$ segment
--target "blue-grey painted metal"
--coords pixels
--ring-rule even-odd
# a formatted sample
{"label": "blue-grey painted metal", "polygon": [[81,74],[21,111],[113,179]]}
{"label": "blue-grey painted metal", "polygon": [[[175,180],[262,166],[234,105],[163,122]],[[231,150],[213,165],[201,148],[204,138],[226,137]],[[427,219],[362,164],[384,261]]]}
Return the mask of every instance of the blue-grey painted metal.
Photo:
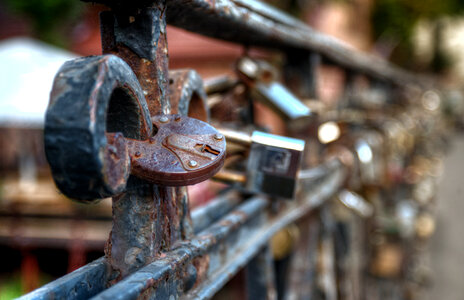
{"label": "blue-grey painted metal", "polygon": [[35,300],[44,299],[87,299],[95,295],[106,288],[108,271],[109,267],[104,258],[102,257],[89,264],[80,268],[75,271],[60,278],[20,298],[24,300],[35,299]]}

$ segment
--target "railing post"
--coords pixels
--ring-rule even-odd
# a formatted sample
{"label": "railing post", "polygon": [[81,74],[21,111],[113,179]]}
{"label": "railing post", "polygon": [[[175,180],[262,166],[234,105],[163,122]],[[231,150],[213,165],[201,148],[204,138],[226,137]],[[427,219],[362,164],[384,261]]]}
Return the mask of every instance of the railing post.
{"label": "railing post", "polygon": [[[174,242],[182,237],[183,217],[189,218],[186,190],[181,188],[165,187],[154,185],[135,178],[130,178],[126,193],[113,198],[113,226],[105,253],[118,278],[122,278],[154,260],[160,252],[168,250]],[[169,83],[167,39],[166,34],[166,1],[162,0],[150,5],[143,5],[139,2],[129,3],[123,1],[112,6],[112,11],[101,12],[102,49],[104,54],[113,54],[119,56],[131,67],[138,79],[146,99],[151,116],[171,113],[171,107],[168,87]]]}

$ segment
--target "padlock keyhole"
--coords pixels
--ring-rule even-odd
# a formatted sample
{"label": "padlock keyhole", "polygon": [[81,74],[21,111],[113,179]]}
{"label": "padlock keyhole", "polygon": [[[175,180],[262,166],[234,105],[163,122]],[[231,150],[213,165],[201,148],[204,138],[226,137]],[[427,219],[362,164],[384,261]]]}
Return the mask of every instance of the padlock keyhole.
{"label": "padlock keyhole", "polygon": [[198,144],[194,147],[196,148],[201,152],[206,152],[211,154],[217,156],[220,154],[220,151],[213,148],[210,145],[206,144]]}

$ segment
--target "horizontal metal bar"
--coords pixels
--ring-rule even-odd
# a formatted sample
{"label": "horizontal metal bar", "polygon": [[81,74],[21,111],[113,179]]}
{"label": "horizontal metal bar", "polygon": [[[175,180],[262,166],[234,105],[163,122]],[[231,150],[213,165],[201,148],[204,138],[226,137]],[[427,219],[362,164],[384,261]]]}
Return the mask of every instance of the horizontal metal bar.
{"label": "horizontal metal bar", "polygon": [[87,299],[91,297],[106,288],[109,265],[107,265],[106,260],[102,257],[80,268],[75,271],[64,276],[20,298],[18,298],[23,300],[30,299]]}
{"label": "horizontal metal bar", "polygon": [[[275,232],[305,215],[311,210],[320,205],[338,190],[344,177],[344,170],[339,163],[333,161],[307,171],[301,180],[307,185],[311,182],[317,182],[317,185],[311,185],[311,189],[303,191],[300,196],[304,201],[287,202],[287,208],[271,221],[263,222],[268,213],[265,207],[269,204],[268,200],[260,197],[248,200],[239,206],[241,199],[234,191],[227,193],[208,204],[192,212],[192,220],[195,232],[199,235],[188,243],[182,244],[163,258],[158,260],[128,277],[113,287],[108,292],[104,290],[111,271],[103,257],[24,296],[20,299],[48,299],[52,298],[85,299],[105,291],[98,296],[105,300],[107,294],[117,298],[115,294],[125,299],[136,297],[148,289],[152,293],[151,288],[157,286],[160,294],[165,287],[158,286],[160,279],[176,272],[183,265],[202,255],[208,255],[211,264],[216,260],[215,267],[210,266],[210,272],[204,282],[188,295],[197,295],[201,298],[208,298],[224,285],[227,280],[248,262],[269,239]],[[223,240],[229,240],[222,245],[227,248],[226,261],[220,252],[225,253],[221,245]],[[240,230],[242,239],[237,241]],[[239,205],[234,211],[230,211]],[[228,213],[227,217],[221,217]]]}
{"label": "horizontal metal bar", "polygon": [[197,208],[193,210],[191,214],[194,231],[194,233],[198,233],[203,230],[222,217],[230,211],[240,203],[242,197],[235,191],[228,191],[228,192],[214,199],[207,204],[203,206]]}
{"label": "horizontal metal bar", "polygon": [[[268,243],[270,238],[279,230],[305,216],[339,190],[345,177],[342,165],[332,166],[325,166],[326,172],[318,172],[324,180],[310,191],[305,191],[299,201],[290,202],[275,216],[269,217],[269,209],[270,201],[264,198],[256,197],[246,201],[233,211],[210,227],[200,233],[192,241],[182,243],[175,249],[165,254],[154,262],[122,280],[117,284],[97,295],[94,299],[134,299],[140,296],[162,299],[176,298],[183,295],[187,299],[207,299],[212,297],[225,283],[255,256],[258,251]],[[192,263],[196,269],[195,288],[183,294],[186,269]]]}
{"label": "horizontal metal bar", "polygon": [[[21,299],[49,299],[53,298],[60,299],[87,299],[99,293],[105,289],[107,280],[110,274],[110,269],[106,262],[105,258],[101,257],[93,262],[54,281],[49,283],[38,289],[20,298]],[[230,191],[214,199],[206,205],[192,211],[192,221],[194,228],[194,232],[197,233],[203,230],[222,217],[239,204],[241,200],[241,198],[236,191]]]}
{"label": "horizontal metal bar", "polygon": [[401,86],[414,83],[421,84],[425,80],[400,69],[384,60],[369,54],[358,51],[338,39],[321,33],[288,15],[270,6],[255,0],[218,0],[214,1],[204,0],[168,0],[167,23],[197,33],[212,37],[246,45],[293,50],[300,50],[319,53],[328,60],[349,70],[363,73],[377,79],[387,81]]}

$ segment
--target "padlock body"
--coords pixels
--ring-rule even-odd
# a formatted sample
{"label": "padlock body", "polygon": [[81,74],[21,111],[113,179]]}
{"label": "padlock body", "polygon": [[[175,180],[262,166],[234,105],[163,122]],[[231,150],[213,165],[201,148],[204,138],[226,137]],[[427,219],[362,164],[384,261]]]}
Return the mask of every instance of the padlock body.
{"label": "padlock body", "polygon": [[252,136],[252,143],[249,156],[247,170],[247,189],[254,192],[263,193],[277,197],[284,198],[293,198],[295,191],[297,180],[297,175],[304,150],[305,142],[302,140],[279,136],[261,132],[254,132]]}

